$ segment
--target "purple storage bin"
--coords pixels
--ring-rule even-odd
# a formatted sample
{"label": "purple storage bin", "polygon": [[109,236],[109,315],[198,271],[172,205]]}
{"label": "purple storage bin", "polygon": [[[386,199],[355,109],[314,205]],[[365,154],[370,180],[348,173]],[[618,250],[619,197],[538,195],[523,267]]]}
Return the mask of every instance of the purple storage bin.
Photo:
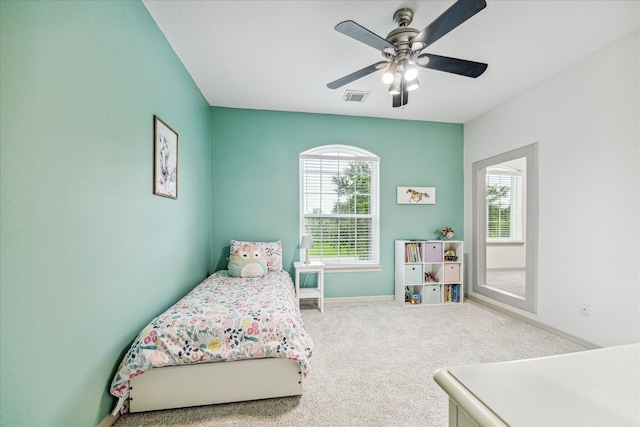
{"label": "purple storage bin", "polygon": [[425,250],[425,262],[443,262],[443,249],[442,242],[424,242]]}

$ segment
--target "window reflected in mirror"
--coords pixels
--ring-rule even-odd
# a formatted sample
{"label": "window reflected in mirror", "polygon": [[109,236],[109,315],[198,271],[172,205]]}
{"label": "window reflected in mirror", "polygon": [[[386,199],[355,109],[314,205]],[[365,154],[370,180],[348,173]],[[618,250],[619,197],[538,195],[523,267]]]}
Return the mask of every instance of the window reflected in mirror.
{"label": "window reflected in mirror", "polygon": [[481,286],[488,286],[521,298],[525,298],[526,246],[526,221],[524,221],[524,199],[523,194],[526,187],[524,180],[526,176],[526,157],[520,158],[494,165],[487,168],[485,176],[486,220],[486,282]]}

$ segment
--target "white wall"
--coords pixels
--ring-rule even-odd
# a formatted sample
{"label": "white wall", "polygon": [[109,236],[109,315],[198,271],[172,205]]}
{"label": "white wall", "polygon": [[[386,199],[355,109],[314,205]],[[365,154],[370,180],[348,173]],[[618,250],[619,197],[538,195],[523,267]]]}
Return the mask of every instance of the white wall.
{"label": "white wall", "polygon": [[[468,259],[472,260],[472,220],[471,177],[472,163],[535,142],[539,142],[539,230],[538,314],[511,309],[519,314],[600,346],[640,342],[640,226],[640,106],[640,30],[636,30],[509,101],[465,124],[465,243]],[[580,316],[578,308],[581,301],[591,305],[590,317]],[[486,298],[467,289],[480,300]]]}
{"label": "white wall", "polygon": [[523,269],[526,265],[526,247],[524,243],[500,243],[486,242],[486,267],[488,270],[503,269]]}

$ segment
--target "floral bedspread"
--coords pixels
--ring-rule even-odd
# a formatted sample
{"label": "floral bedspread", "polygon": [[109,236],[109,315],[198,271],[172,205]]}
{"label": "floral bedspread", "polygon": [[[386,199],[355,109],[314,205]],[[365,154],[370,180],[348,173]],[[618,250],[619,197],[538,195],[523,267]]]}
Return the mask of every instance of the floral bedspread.
{"label": "floral bedspread", "polygon": [[[228,277],[226,269],[212,274],[173,306],[151,321],[136,338],[118,368],[111,385],[111,394],[123,400],[129,397],[129,379],[141,374],[154,367],[253,358],[280,357],[298,361],[305,376],[308,372],[313,343],[305,330],[295,295],[295,288],[287,271],[270,271],[264,277],[254,278]],[[128,406],[125,402],[121,412],[126,412]]]}

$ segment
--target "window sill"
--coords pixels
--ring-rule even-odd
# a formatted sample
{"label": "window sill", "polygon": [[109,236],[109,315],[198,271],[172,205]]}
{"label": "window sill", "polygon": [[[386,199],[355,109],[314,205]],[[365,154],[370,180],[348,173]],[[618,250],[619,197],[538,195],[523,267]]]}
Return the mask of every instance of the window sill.
{"label": "window sill", "polygon": [[350,264],[339,264],[325,263],[324,272],[327,273],[335,273],[358,272],[373,272],[382,271],[382,266],[377,264],[364,265]]}
{"label": "window sill", "polygon": [[487,245],[496,246],[521,246],[525,244],[525,242],[524,241],[516,240],[487,240],[486,243]]}

